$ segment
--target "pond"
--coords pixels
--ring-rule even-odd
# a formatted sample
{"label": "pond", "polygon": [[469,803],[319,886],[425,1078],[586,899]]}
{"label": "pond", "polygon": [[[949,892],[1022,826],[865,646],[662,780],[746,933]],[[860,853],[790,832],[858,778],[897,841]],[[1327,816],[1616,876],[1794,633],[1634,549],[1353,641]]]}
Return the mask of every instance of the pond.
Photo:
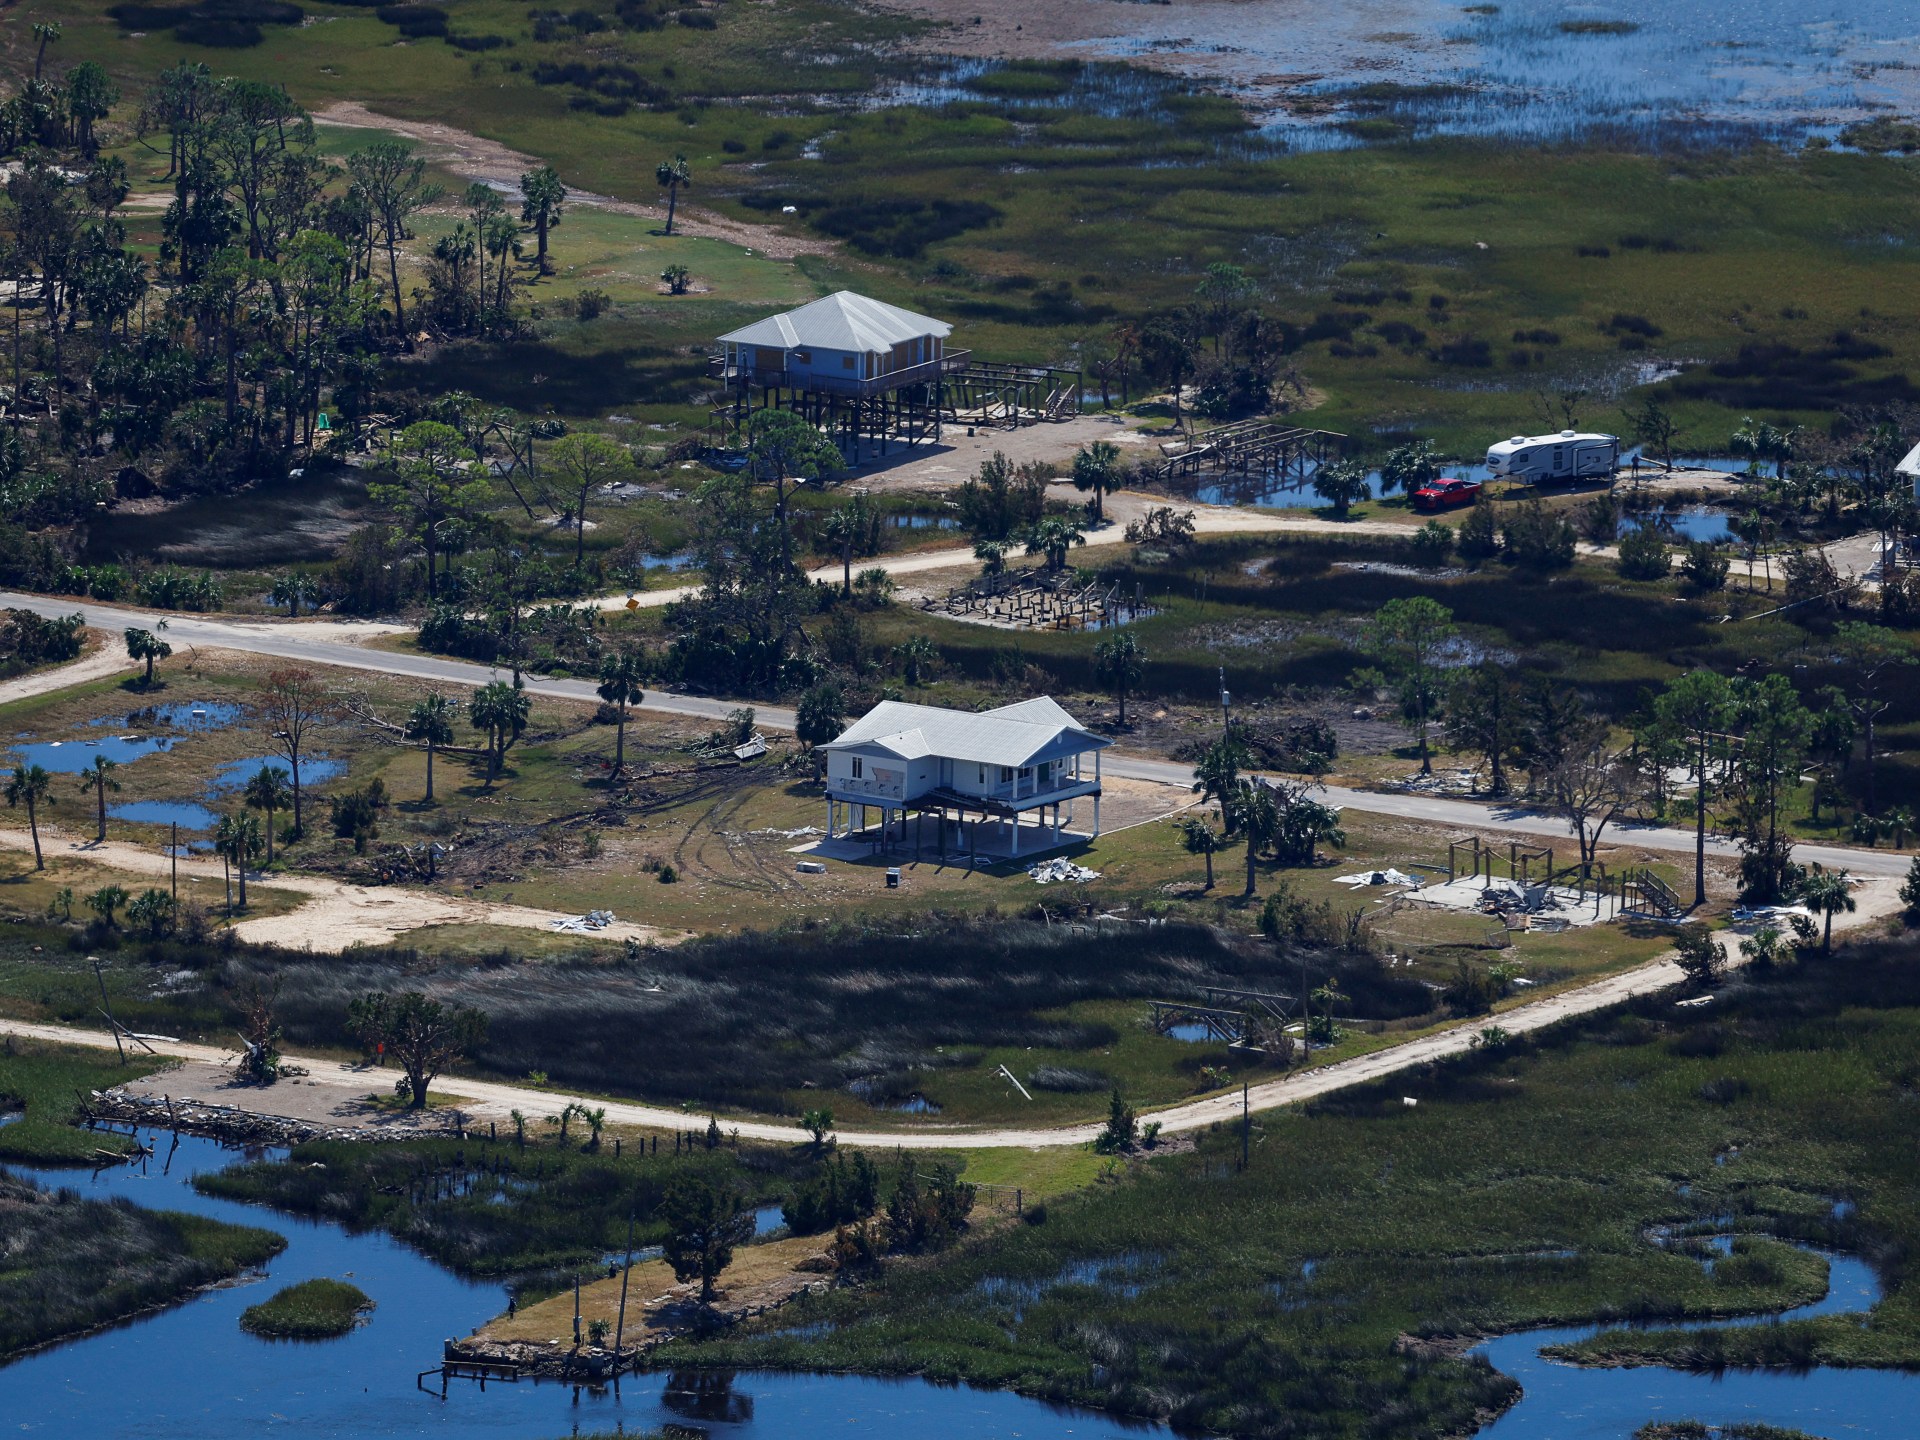
{"label": "pond", "polygon": [[1699,541],[1720,544],[1733,538],[1729,516],[1724,511],[1708,506],[1685,506],[1681,507],[1659,507],[1649,511],[1621,516],[1616,533],[1623,536],[1635,530],[1650,527],[1675,540],[1684,542]]}
{"label": "pond", "polygon": [[[89,1173],[12,1167],[46,1185],[277,1230],[291,1242],[266,1281],[213,1290],[181,1305],[0,1366],[0,1410],[10,1434],[55,1437],[138,1437],[142,1440],[256,1440],[263,1431],[300,1440],[401,1436],[547,1440],[579,1430],[641,1430],[692,1422],[737,1440],[1113,1440],[1163,1431],[1090,1412],[1062,1409],[1005,1392],[858,1377],[773,1374],[643,1374],[598,1391],[559,1384],[450,1384],[441,1399],[437,1371],[418,1389],[417,1372],[437,1364],[443,1338],[464,1335],[506,1308],[502,1284],[464,1281],[382,1234],[350,1235],[339,1228],[197,1194],[190,1177],[243,1158],[212,1141],[142,1132],[157,1147],[154,1161]],[[309,1344],[261,1340],[238,1329],[239,1312],[285,1284],[318,1277],[349,1278],[377,1302],[368,1323],[340,1339]]]}

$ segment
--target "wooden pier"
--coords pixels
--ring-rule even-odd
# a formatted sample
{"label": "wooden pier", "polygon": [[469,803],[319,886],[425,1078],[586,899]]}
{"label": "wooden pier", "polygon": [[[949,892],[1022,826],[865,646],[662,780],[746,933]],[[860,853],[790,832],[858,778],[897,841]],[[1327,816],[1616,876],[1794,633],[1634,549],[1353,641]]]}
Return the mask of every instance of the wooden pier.
{"label": "wooden pier", "polygon": [[1290,426],[1263,419],[1252,419],[1200,432],[1185,442],[1162,446],[1163,460],[1144,469],[1149,477],[1173,488],[1207,477],[1233,475],[1291,478],[1304,485],[1316,467],[1338,457],[1348,437],[1337,433]]}

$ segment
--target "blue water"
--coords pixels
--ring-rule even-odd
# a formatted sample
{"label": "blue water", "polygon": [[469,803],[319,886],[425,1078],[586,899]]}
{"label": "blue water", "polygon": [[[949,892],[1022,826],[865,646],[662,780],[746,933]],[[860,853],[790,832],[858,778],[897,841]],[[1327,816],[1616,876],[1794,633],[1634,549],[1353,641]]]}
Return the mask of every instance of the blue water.
{"label": "blue water", "polygon": [[[261,755],[228,762],[219,766],[209,786],[210,793],[217,794],[242,789],[263,767],[272,766],[287,771],[290,777],[291,769],[285,757],[280,755]],[[346,772],[345,761],[330,758],[323,753],[301,755],[301,779],[303,788],[334,780]]]}
{"label": "blue water", "polygon": [[90,741],[72,739],[14,744],[9,751],[14,763],[20,765],[37,764],[54,774],[77,774],[92,767],[96,757],[104,756],[118,764],[125,764],[149,754],[166,752],[174,742],[170,737],[142,735],[114,735]]}
{"label": "blue water", "polygon": [[[1318,508],[1326,504],[1312,489],[1313,467],[1310,463],[1306,480],[1292,475],[1269,474],[1210,478],[1192,492],[1191,498],[1203,504],[1273,508]],[[1484,482],[1493,477],[1484,463],[1448,463],[1443,466],[1443,476]],[[1379,469],[1370,469],[1366,475],[1368,497],[1374,499],[1401,493],[1387,490]]]}
{"label": "blue water", "polygon": [[[498,1437],[502,1440],[547,1440],[579,1430],[640,1430],[693,1420],[732,1440],[1111,1440],[1160,1430],[1000,1392],[847,1376],[638,1374],[599,1390],[557,1384],[450,1384],[442,1400],[437,1371],[418,1389],[416,1373],[438,1363],[443,1338],[462,1336],[506,1308],[506,1292],[499,1283],[463,1281],[382,1234],[350,1235],[338,1228],[197,1194],[188,1180],[242,1157],[209,1141],[184,1137],[171,1152],[167,1135],[155,1132],[156,1159],[142,1166],[83,1172],[18,1169],[43,1184],[277,1230],[291,1242],[262,1281],[213,1291],[165,1311],[0,1367],[0,1412],[7,1433],[78,1440],[258,1440],[262,1433],[298,1440],[360,1440],[364,1437]],[[315,1277],[349,1278],[377,1303],[368,1323],[341,1339],[306,1344],[266,1341],[238,1330],[238,1314],[284,1285]]]}
{"label": "blue water", "polygon": [[108,814],[112,818],[135,823],[162,825],[178,824],[184,831],[207,831],[217,827],[220,817],[204,806],[197,803],[153,800],[108,805]]}
{"label": "blue water", "polygon": [[[150,707],[151,723],[164,728],[194,732],[205,732],[225,728],[239,718],[242,709],[239,705],[225,702],[204,702],[187,700]],[[121,727],[131,722],[135,715],[145,716],[149,711],[137,711],[127,715],[119,714],[97,717],[86,722],[89,727]]]}
{"label": "blue water", "polygon": [[[1538,1353],[1545,1346],[1576,1341],[1598,1332],[1599,1326],[1531,1330],[1493,1339],[1473,1349],[1524,1387],[1520,1403],[1477,1434],[1483,1440],[1625,1440],[1648,1421],[1697,1419],[1713,1426],[1751,1420],[1854,1440],[1907,1440],[1915,1433],[1914,1408],[1920,1404],[1920,1375],[1891,1371],[1819,1367],[1806,1372],[1744,1370],[1702,1375],[1656,1367],[1613,1369],[1585,1368],[1549,1362]],[[1829,1263],[1829,1290],[1822,1300],[1778,1314],[1723,1321],[1663,1325],[1657,1328],[1695,1330],[1755,1325],[1836,1313],[1863,1312],[1879,1301],[1881,1288],[1870,1267],[1855,1257],[1819,1251]]]}
{"label": "blue water", "polygon": [[1706,541],[1717,544],[1733,539],[1729,516],[1724,511],[1704,506],[1686,506],[1671,509],[1663,508],[1634,515],[1622,515],[1618,525],[1618,532],[1621,536],[1648,525],[1678,541]]}

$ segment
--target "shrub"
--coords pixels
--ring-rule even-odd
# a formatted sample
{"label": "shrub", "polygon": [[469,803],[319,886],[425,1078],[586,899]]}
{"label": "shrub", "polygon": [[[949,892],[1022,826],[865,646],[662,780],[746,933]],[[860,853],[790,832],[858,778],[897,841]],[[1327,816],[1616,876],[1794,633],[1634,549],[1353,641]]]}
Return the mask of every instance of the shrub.
{"label": "shrub", "polygon": [[1535,569],[1564,568],[1572,564],[1577,549],[1577,536],[1571,521],[1547,508],[1538,498],[1522,502],[1506,519],[1502,527],[1502,539],[1508,559],[1516,564]]}
{"label": "shrub", "polygon": [[1475,563],[1490,559],[1498,553],[1499,543],[1496,523],[1490,505],[1476,504],[1469,512],[1459,530],[1457,541],[1458,549],[1462,558]]}
{"label": "shrub", "polygon": [[1623,578],[1640,581],[1654,581],[1666,578],[1671,569],[1669,550],[1659,533],[1650,525],[1643,525],[1630,530],[1620,538],[1616,570]]}
{"label": "shrub", "polygon": [[589,322],[598,318],[607,311],[611,304],[611,298],[606,291],[595,288],[589,288],[581,291],[575,298],[575,311],[577,319],[582,322]]}
{"label": "shrub", "polygon": [[1138,1120],[1137,1113],[1125,1100],[1117,1086],[1110,1094],[1109,1114],[1106,1123],[1094,1142],[1096,1153],[1112,1154],[1131,1149],[1136,1138]]}
{"label": "shrub", "polygon": [[1425,568],[1438,568],[1445,565],[1451,557],[1455,543],[1454,531],[1438,521],[1429,520],[1409,539],[1409,547],[1414,563]]}
{"label": "shrub", "polygon": [[1726,956],[1709,927],[1703,924],[1691,923],[1681,927],[1676,940],[1676,962],[1691,983],[1702,986],[1718,981],[1724,975]]}
{"label": "shrub", "polygon": [[1683,576],[1690,585],[1701,592],[1712,592],[1723,588],[1726,582],[1731,560],[1724,551],[1709,542],[1696,540],[1690,543],[1686,549],[1681,568]]}

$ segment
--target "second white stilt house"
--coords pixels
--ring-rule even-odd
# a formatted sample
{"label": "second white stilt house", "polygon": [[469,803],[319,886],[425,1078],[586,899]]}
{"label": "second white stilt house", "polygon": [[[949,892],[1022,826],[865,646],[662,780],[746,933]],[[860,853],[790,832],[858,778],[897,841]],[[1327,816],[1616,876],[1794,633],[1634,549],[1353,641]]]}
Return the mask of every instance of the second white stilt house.
{"label": "second white stilt house", "polygon": [[864,834],[878,821],[875,843],[990,857],[1011,857],[1062,843],[1071,833],[1076,801],[1091,802],[1091,836],[1100,833],[1100,753],[1113,742],[1089,731],[1051,698],[1042,697],[980,713],[891,701],[882,702],[825,746],[829,839]]}

